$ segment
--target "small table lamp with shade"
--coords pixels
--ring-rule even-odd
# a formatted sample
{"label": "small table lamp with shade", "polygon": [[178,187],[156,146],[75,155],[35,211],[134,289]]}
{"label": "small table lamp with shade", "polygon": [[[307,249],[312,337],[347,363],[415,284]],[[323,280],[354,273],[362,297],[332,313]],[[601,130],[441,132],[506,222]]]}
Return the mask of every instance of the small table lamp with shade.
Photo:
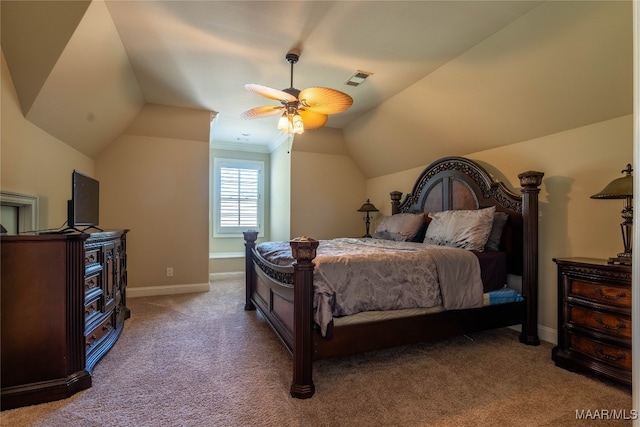
{"label": "small table lamp with shade", "polygon": [[361,212],[366,212],[365,222],[366,228],[366,234],[362,237],[368,238],[372,237],[369,232],[370,228],[370,212],[376,212],[380,211],[371,203],[369,199],[367,199],[366,203],[365,203],[356,211]]}
{"label": "small table lamp with shade", "polygon": [[602,191],[590,197],[596,199],[624,199],[624,206],[622,212],[623,221],[620,225],[624,247],[624,251],[616,256],[608,259],[608,264],[617,264],[632,265],[632,250],[631,246],[632,238],[633,214],[632,200],[633,196],[633,180],[631,163],[626,168],[620,172],[627,174],[610,182]]}

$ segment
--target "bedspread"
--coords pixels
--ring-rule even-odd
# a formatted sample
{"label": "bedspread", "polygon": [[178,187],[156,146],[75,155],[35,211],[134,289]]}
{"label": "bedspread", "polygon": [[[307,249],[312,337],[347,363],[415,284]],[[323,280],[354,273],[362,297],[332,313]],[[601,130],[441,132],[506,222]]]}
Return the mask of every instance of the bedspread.
{"label": "bedspread", "polygon": [[[315,259],[314,282],[314,320],[320,326],[322,335],[326,335],[327,329],[334,316],[344,316],[372,310],[390,310],[421,307],[426,308],[443,305],[446,310],[481,307],[483,290],[478,259],[472,252],[462,249],[419,243],[390,241],[379,239],[364,239],[342,238],[320,241]],[[289,242],[264,242],[257,246],[258,253],[264,258],[277,265],[289,265],[293,262]]]}

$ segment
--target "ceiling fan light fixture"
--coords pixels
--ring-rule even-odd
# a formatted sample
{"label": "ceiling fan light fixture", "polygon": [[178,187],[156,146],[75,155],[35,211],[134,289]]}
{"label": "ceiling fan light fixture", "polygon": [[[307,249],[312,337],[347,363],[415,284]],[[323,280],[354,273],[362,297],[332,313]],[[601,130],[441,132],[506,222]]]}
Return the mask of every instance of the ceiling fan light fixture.
{"label": "ceiling fan light fixture", "polygon": [[300,115],[296,112],[297,113],[293,115],[292,119],[292,123],[293,133],[300,134],[304,133],[304,126],[303,121]]}
{"label": "ceiling fan light fixture", "polygon": [[284,112],[280,118],[278,122],[278,129],[279,129],[286,132],[288,130],[289,126],[289,120],[288,116],[286,112]]}
{"label": "ceiling fan light fixture", "polygon": [[297,112],[290,113],[284,112],[280,118],[278,122],[278,129],[288,134],[302,134],[304,131],[304,123],[302,118]]}

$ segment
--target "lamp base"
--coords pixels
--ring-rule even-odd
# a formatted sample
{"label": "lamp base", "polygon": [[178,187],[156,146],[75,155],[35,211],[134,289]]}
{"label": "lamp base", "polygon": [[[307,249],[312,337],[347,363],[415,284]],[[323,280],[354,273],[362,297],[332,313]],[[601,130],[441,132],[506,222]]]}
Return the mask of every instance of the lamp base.
{"label": "lamp base", "polygon": [[624,256],[620,254],[616,257],[612,257],[607,260],[608,264],[632,265],[632,260],[631,256]]}

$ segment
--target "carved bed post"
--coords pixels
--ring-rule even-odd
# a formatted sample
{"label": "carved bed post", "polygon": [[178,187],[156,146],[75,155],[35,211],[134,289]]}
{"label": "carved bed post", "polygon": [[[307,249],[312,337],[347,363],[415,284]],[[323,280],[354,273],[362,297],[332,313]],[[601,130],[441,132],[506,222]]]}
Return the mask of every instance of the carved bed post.
{"label": "carved bed post", "polygon": [[290,242],[293,257],[297,260],[293,263],[294,271],[294,318],[293,379],[290,391],[291,396],[297,398],[309,398],[313,396],[315,389],[312,378],[313,344],[313,282],[313,275],[314,265],[313,260],[316,256],[316,250],[319,244],[317,240],[301,237]]}
{"label": "carved bed post", "polygon": [[399,213],[399,207],[402,194],[402,192],[398,191],[392,191],[390,194],[392,209],[392,215]]}
{"label": "carved bed post", "polygon": [[252,257],[252,251],[255,247],[256,240],[258,235],[258,231],[252,230],[248,230],[243,232],[245,243],[245,305],[244,310],[255,310],[255,307],[251,300],[251,298],[255,284],[255,268]]}
{"label": "carved bed post", "polygon": [[528,171],[518,175],[522,189],[523,239],[524,248],[523,261],[522,291],[527,308],[520,338],[520,342],[530,345],[539,345],[540,341],[537,332],[538,312],[538,194],[544,172]]}

